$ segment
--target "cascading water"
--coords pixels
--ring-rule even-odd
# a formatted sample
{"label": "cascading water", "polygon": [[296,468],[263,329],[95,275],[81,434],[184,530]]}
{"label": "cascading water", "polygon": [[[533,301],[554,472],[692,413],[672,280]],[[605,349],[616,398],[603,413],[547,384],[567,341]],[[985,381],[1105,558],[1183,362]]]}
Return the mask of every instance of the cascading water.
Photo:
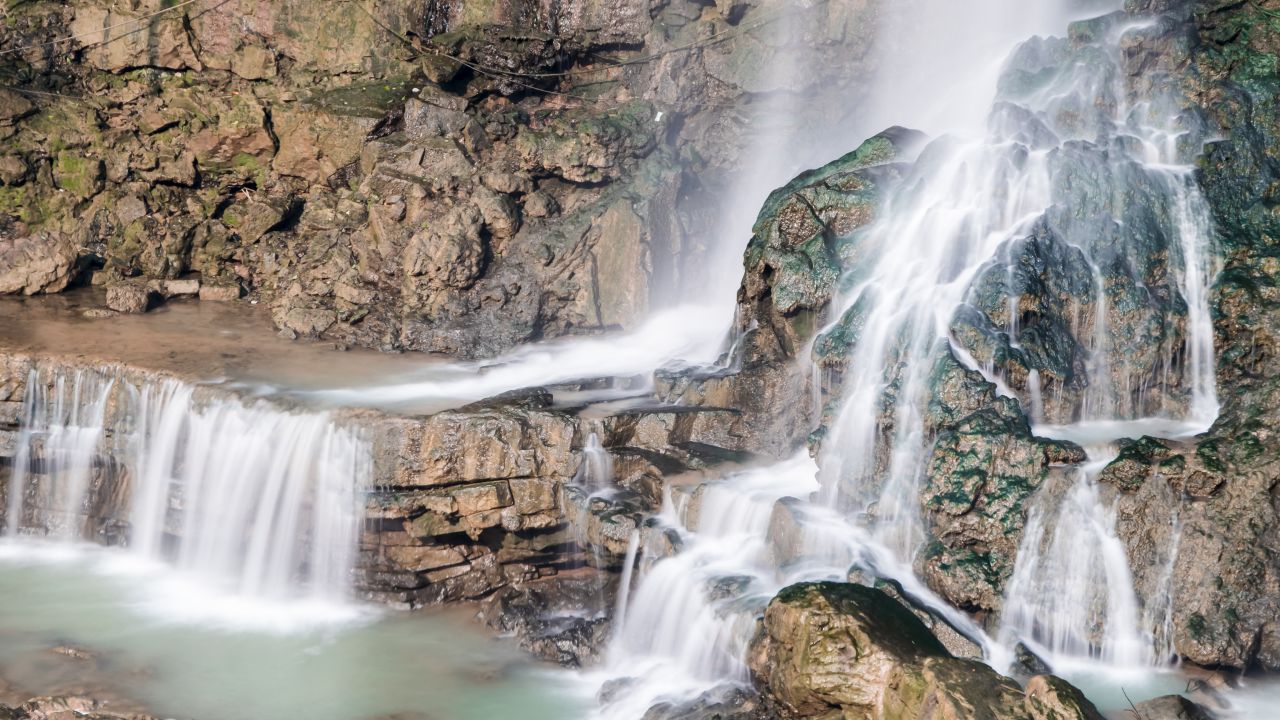
{"label": "cascading water", "polygon": [[[641,676],[630,689],[604,703],[605,717],[634,717],[658,700],[684,700],[717,683],[741,683],[748,627],[773,590],[796,580],[843,576],[851,563],[875,576],[901,578],[917,600],[980,643],[989,662],[1006,667],[1009,646],[1024,640],[1055,662],[1095,658],[1122,665],[1142,665],[1166,659],[1165,614],[1138,600],[1113,515],[1093,477],[1114,456],[1116,440],[1148,434],[1181,436],[1205,429],[1217,413],[1212,332],[1206,295],[1213,275],[1211,228],[1189,165],[1203,140],[1195,117],[1181,111],[1172,88],[1134,88],[1120,51],[1122,42],[1159,25],[1117,13],[1074,28],[1072,38],[1027,40],[1006,62],[984,132],[943,136],[928,145],[883,201],[878,221],[857,236],[859,263],[848,272],[833,324],[858,327],[835,414],[815,466],[807,458],[727,478],[705,490],[694,521],[670,508],[663,518],[685,538],[684,549],[651,565],[634,591],[626,624],[610,649],[611,675]],[[919,510],[920,485],[932,442],[927,416],[932,371],[948,352],[1020,402],[1040,434],[1084,445],[1091,460],[1055,494],[1044,490],[1028,522],[997,643],[912,577],[911,562],[927,534]],[[1054,329],[1075,342],[1069,367],[1056,366],[1046,348],[1046,326],[1028,322],[1029,262],[1044,263],[1046,276],[1070,290],[1053,310]],[[769,513],[782,496],[804,497],[813,490],[821,505],[788,501],[803,527],[802,550],[784,559],[769,553]],[[901,13],[928,12],[927,3],[913,3]],[[746,506],[716,507],[722,495]],[[996,11],[1014,13],[1013,3],[998,3]],[[1046,10],[1040,19],[1062,21],[1061,16]],[[717,529],[717,517],[735,524]]]}
{"label": "cascading water", "polygon": [[58,369],[31,371],[16,458],[9,488],[6,531],[8,537],[49,535],[65,541],[96,539],[94,528],[110,540],[121,532],[103,522],[107,517],[128,517],[127,557],[170,566],[210,590],[248,598],[341,601],[348,595],[360,524],[362,493],[372,475],[370,445],[356,432],[333,421],[326,413],[288,413],[261,403],[246,404],[235,398],[203,399],[193,386],[175,381],[137,383],[87,371]]}
{"label": "cascading water", "polygon": [[[1072,484],[1058,501],[1055,518],[1046,518],[1045,508],[1033,508],[1025,528],[1017,568],[1008,586],[1008,598],[1003,611],[1004,639],[1010,643],[1022,640],[1060,669],[1074,658],[1095,658],[1124,668],[1148,664],[1152,658],[1152,640],[1140,631],[1139,608],[1124,548],[1114,532],[1114,514],[1101,500],[1095,475],[1115,456],[1095,448],[1090,454],[1095,459],[1069,479]],[[1045,523],[1054,528],[1046,548],[1039,547],[1049,533]]]}
{"label": "cascading water", "polygon": [[[45,387],[38,372],[32,371],[27,385],[17,451],[10,481],[8,498],[25,498],[33,479],[31,469],[33,463],[38,461],[44,481],[35,494],[32,512],[43,516],[48,534],[75,541],[84,537],[84,500],[91,483],[97,450],[104,437],[104,420],[108,398],[114,384],[112,380],[98,373],[80,369],[69,375],[59,373],[50,389]],[[9,502],[6,515],[6,536],[15,536],[23,522],[23,502]]]}

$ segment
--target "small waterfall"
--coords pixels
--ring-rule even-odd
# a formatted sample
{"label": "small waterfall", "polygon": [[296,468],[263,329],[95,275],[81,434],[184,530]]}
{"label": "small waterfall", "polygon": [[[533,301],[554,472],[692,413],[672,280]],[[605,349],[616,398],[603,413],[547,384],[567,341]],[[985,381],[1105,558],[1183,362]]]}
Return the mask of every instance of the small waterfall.
{"label": "small waterfall", "polygon": [[632,580],[640,546],[641,535],[638,529],[631,533],[619,583],[613,618],[615,632],[623,632],[626,626],[626,617],[629,604]]}
{"label": "small waterfall", "polygon": [[1098,660],[1121,668],[1148,665],[1155,659],[1152,637],[1142,629],[1140,609],[1123,544],[1115,535],[1115,515],[1101,500],[1095,476],[1117,455],[1112,448],[1090,448],[1091,463],[1078,471],[1061,497],[1051,493],[1041,497],[1055,504],[1033,508],[1025,527],[1016,570],[1009,583],[1002,618],[1001,638],[1009,645],[1021,640],[1057,669],[1085,660]]}
{"label": "small waterfall", "polygon": [[[267,599],[309,598],[339,602],[348,595],[362,515],[363,491],[372,475],[372,454],[367,440],[324,413],[285,412],[263,403],[247,403],[232,397],[202,399],[194,386],[173,380],[136,382],[91,371],[59,368],[31,372],[8,498],[6,536],[46,536],[63,541],[84,540],[124,541],[128,557],[169,565],[223,593]],[[118,531],[125,517],[128,531]]]}
{"label": "small waterfall", "polygon": [[748,680],[744,652],[754,630],[756,616],[784,582],[773,561],[767,540],[773,506],[780,497],[817,490],[812,461],[803,455],[785,463],[742,473],[700,487],[690,496],[674,499],[665,518],[682,538],[683,550],[652,565],[635,588],[625,624],[619,628],[607,652],[606,677],[639,676],[637,684],[602,708],[603,717],[621,720],[640,717],[659,699],[691,699],[707,688],[722,683],[744,683]]}
{"label": "small waterfall", "polygon": [[313,597],[340,599],[348,589],[359,527],[361,491],[372,473],[369,447],[351,430],[334,424],[327,414],[285,413],[264,404],[246,405],[235,399],[198,403],[191,385],[171,381],[143,386],[131,399],[138,425],[128,437],[127,463],[134,475],[130,546],[133,553],[155,560],[169,559],[181,569],[218,580],[229,592],[280,599],[300,592]]}
{"label": "small waterfall", "polygon": [[[98,449],[104,437],[104,418],[114,381],[100,373],[79,368],[70,375],[58,374],[47,388],[41,373],[33,368],[28,377],[16,457],[11,476],[8,498],[25,499],[34,482],[40,483],[33,497],[33,512],[44,518],[46,533],[68,540],[86,539],[84,519],[88,492],[94,475]],[[5,534],[9,537],[19,536],[23,520],[23,501],[10,502],[7,509]],[[40,468],[40,478],[32,477],[32,465]]]}
{"label": "small waterfall", "polygon": [[609,489],[612,485],[614,475],[613,460],[608,450],[604,448],[598,434],[591,432],[588,437],[582,450],[582,462],[575,479],[575,484],[589,493],[595,494]]}

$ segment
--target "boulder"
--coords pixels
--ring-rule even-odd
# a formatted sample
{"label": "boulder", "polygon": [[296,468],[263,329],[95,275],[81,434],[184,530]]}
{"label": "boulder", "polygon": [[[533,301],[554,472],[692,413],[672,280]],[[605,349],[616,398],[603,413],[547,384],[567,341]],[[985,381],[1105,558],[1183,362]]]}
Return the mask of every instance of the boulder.
{"label": "boulder", "polygon": [[1132,708],[1132,712],[1137,720],[1214,720],[1214,715],[1204,707],[1180,695],[1168,695],[1138,703]]}
{"label": "boulder", "polygon": [[30,295],[49,292],[57,292],[66,288],[75,274],[78,254],[74,247],[58,237],[43,233],[22,237],[6,238],[0,231],[0,294],[17,294]]}
{"label": "boulder", "polygon": [[159,294],[145,283],[131,282],[122,282],[109,285],[106,290],[106,304],[112,310],[122,313],[144,313],[151,309],[153,305],[159,298]]}
{"label": "boulder", "polygon": [[758,688],[799,717],[890,720],[986,717],[1001,720],[1102,720],[1102,716],[1078,691],[1061,679],[1045,676],[1032,678],[1025,692],[1011,679],[1002,677],[984,663],[953,657],[910,610],[879,590],[851,583],[822,582],[797,584],[784,589],[770,603],[748,651],[748,662]]}

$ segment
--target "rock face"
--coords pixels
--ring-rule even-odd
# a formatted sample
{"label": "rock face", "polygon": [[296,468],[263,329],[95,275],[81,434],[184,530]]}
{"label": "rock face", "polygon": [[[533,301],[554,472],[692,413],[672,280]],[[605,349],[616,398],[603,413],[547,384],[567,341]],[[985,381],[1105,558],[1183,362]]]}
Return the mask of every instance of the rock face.
{"label": "rock face", "polygon": [[[529,340],[631,326],[651,306],[697,280],[679,272],[695,265],[714,188],[737,164],[755,96],[784,88],[808,97],[801,113],[820,117],[848,97],[862,67],[876,12],[868,3],[834,3],[798,11],[795,33],[753,30],[753,16],[776,11],[773,2],[706,12],[693,0],[655,5],[584,0],[555,4],[511,0],[440,3],[409,0],[321,9],[309,0],[242,0],[212,8],[79,0],[71,3],[15,3],[1,11],[0,45],[24,84],[0,99],[0,293],[56,292],[92,273],[101,279],[170,279],[198,273],[208,287],[239,288],[272,307],[277,325],[291,333],[380,348],[486,356]],[[789,42],[819,49],[823,59],[804,77],[770,78],[754,60],[781,51]],[[50,38],[76,37],[54,48]]]}
{"label": "rock face", "polygon": [[1053,676],[1036,676],[1024,691],[980,662],[954,658],[908,609],[882,592],[861,585],[827,582],[798,584],[785,589],[771,602],[750,648],[749,661],[756,680],[763,690],[799,717],[862,719],[931,719],[976,717],[1046,720],[1101,720],[1101,715],[1075,688]]}

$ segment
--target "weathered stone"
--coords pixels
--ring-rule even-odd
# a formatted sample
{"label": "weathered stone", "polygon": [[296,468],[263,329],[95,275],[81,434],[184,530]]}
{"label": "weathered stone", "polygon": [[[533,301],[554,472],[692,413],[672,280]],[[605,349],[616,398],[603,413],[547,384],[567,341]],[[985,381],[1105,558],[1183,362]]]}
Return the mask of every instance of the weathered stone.
{"label": "weathered stone", "polygon": [[106,303],[110,309],[123,313],[146,313],[158,299],[158,295],[155,290],[143,283],[129,282],[123,282],[109,285],[106,290]]}
{"label": "weathered stone", "polygon": [[9,122],[19,119],[30,114],[36,107],[20,93],[7,89],[1,89],[0,94],[0,121]]}
{"label": "weathered stone", "polygon": [[461,131],[470,118],[466,113],[467,101],[463,98],[449,94],[429,86],[419,91],[417,96],[406,101],[404,108],[404,122],[406,134],[413,140],[453,135]]}
{"label": "weathered stone", "polygon": [[1179,695],[1168,695],[1138,703],[1132,709],[1133,714],[1142,720],[1212,720],[1215,716],[1205,708]]}
{"label": "weathered stone", "polygon": [[140,67],[160,67],[174,70],[199,69],[203,66],[191,46],[184,24],[184,18],[171,13],[144,22],[142,16],[152,12],[144,6],[135,12],[112,10],[89,5],[76,8],[74,18],[69,26],[70,32],[85,49],[85,55],[89,62],[99,69],[117,72]]}
{"label": "weathered stone", "polygon": [[1025,694],[1017,684],[978,661],[953,658],[908,609],[878,590],[855,584],[825,582],[797,584],[785,589],[771,602],[750,647],[748,661],[760,689],[801,717],[835,717],[871,720],[906,718],[968,718],[980,707],[984,717],[1019,720],[1103,720],[1101,716],[1076,688],[1055,677],[1033,677]]}
{"label": "weathered stone", "polygon": [[512,502],[511,490],[506,482],[495,481],[465,486],[451,492],[457,503],[457,512],[464,516],[470,516],[474,514],[510,506]]}
{"label": "weathered stone", "polygon": [[24,237],[0,238],[0,294],[16,294],[33,295],[39,293],[60,291],[68,286],[75,273],[78,254],[71,244],[55,236],[40,233]]}
{"label": "weathered stone", "polygon": [[385,549],[387,559],[398,567],[414,571],[434,570],[466,563],[466,558],[459,549],[449,546],[427,546],[393,546]]}
{"label": "weathered stone", "polygon": [[515,510],[521,514],[528,515],[555,509],[557,505],[558,490],[555,484],[549,481],[529,478],[510,479],[509,484],[511,491]]}
{"label": "weathered stone", "polygon": [[199,287],[198,294],[200,300],[205,301],[216,301],[223,302],[236,300],[240,298],[242,293],[242,289],[238,283],[211,283],[205,282]]}
{"label": "weathered stone", "polygon": [[161,283],[161,291],[166,297],[181,296],[198,296],[201,287],[200,280],[193,278],[185,278],[183,279],[172,279],[166,280]]}
{"label": "weathered stone", "polygon": [[359,158],[365,139],[376,124],[376,120],[362,117],[332,115],[317,110],[294,105],[276,110],[273,114],[273,121],[280,148],[271,164],[277,172],[302,178],[313,183],[322,183],[339,171]]}

